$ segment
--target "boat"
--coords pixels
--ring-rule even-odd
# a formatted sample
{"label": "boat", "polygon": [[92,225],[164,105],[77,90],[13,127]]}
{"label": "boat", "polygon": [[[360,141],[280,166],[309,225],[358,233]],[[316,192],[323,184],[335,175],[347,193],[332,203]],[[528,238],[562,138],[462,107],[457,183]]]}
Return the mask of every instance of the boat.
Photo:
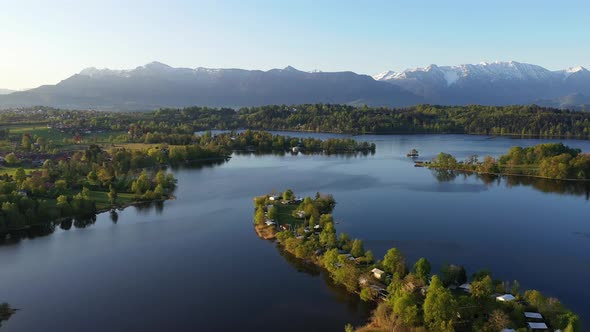
{"label": "boat", "polygon": [[419,154],[417,150],[416,149],[412,149],[407,155],[407,157],[413,157],[411,158],[418,157],[419,155]]}

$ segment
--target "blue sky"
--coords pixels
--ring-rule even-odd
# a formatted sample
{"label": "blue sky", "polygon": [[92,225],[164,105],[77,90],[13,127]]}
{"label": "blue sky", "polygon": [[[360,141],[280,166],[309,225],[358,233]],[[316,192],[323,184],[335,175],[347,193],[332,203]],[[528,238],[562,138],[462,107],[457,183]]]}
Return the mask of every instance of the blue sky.
{"label": "blue sky", "polygon": [[501,60],[511,60],[539,64],[551,70],[581,65],[590,68],[590,1],[521,0],[503,1],[434,1],[330,1],[245,1],[123,1],[7,0],[0,4],[0,87],[19,89],[55,83],[86,67],[131,68],[156,60],[173,66],[260,69],[280,68],[291,65],[299,69],[333,71],[351,70],[360,73],[373,74],[389,69],[398,70],[435,63],[443,65]]}

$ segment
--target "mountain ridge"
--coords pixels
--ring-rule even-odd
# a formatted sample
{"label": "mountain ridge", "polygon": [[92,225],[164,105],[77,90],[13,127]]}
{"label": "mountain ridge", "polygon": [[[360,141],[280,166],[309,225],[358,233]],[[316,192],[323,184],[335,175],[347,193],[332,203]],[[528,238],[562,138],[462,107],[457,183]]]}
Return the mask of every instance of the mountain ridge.
{"label": "mountain ridge", "polygon": [[447,105],[462,105],[471,104],[494,105],[525,104],[537,103],[544,106],[580,109],[586,109],[586,96],[590,96],[590,71],[581,66],[552,71],[537,65],[513,61],[441,66],[434,64],[424,67],[412,68],[399,72],[387,71],[372,76],[346,71],[333,72],[311,71],[302,71],[290,66],[281,69],[259,70],[249,70],[236,68],[173,67],[156,61],[130,69],[115,69],[88,67],[54,85],[44,85],[34,89],[13,92],[7,95],[0,95],[0,108],[43,105],[63,108],[113,110],[149,110],[162,107],[209,106],[216,107],[228,107],[257,106],[273,104],[333,103],[358,105],[402,107],[423,103]]}

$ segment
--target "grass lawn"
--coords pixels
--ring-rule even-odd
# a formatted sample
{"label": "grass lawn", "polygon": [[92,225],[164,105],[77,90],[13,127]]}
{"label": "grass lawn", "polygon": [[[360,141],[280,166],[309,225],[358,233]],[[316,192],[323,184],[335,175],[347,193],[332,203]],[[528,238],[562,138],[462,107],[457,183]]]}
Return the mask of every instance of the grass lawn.
{"label": "grass lawn", "polygon": [[[13,176],[16,172],[16,170],[20,167],[0,167],[0,175],[9,174],[7,175]],[[28,168],[24,168],[26,174],[28,174],[36,170],[37,169]]]}
{"label": "grass lawn", "polygon": [[[63,133],[56,129],[46,127],[46,124],[40,123],[38,124],[27,124],[5,125],[0,127],[1,128],[8,128],[11,134],[23,134],[27,133],[34,137],[36,136],[45,138],[48,141],[52,140],[55,145],[60,147],[73,145],[70,140],[72,139],[72,134],[68,133]],[[101,144],[108,143],[110,137],[114,138],[127,132],[123,131],[106,131],[101,133],[82,134],[84,144]],[[68,140],[68,143],[64,143],[64,139]]]}
{"label": "grass lawn", "polygon": [[[94,191],[90,191],[89,195],[91,200],[96,202],[97,209],[101,210],[102,209],[106,209],[111,207],[108,196],[108,192]],[[124,193],[118,193],[117,204],[124,205],[128,204],[134,201],[134,194]]]}
{"label": "grass lawn", "polygon": [[278,224],[290,224],[294,227],[299,227],[304,221],[304,219],[300,219],[296,218],[291,214],[297,209],[298,205],[288,204],[290,205],[284,205],[280,203],[275,205],[278,211],[278,216],[277,218]]}

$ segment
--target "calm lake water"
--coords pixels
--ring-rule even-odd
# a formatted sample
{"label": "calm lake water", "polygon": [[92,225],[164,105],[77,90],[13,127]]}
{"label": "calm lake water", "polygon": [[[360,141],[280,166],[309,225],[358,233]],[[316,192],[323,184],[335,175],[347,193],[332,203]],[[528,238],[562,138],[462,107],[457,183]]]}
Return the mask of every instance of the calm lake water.
{"label": "calm lake water", "polygon": [[[450,176],[415,167],[405,155],[412,148],[419,149],[423,161],[443,150],[462,158],[472,154],[498,156],[514,145],[532,145],[548,141],[456,135],[430,136],[364,136],[359,138],[377,143],[377,153],[369,156],[235,155],[229,162],[209,167],[175,170],[179,183],[175,199],[158,207],[130,208],[120,212],[115,223],[109,213],[99,215],[94,223],[82,228],[56,229],[52,234],[1,244],[0,249],[0,299],[21,310],[0,328],[9,331],[250,331],[342,331],[346,323],[363,324],[371,308],[329,283],[325,275],[281,254],[273,243],[259,239],[252,228],[253,196],[290,187],[299,195],[313,195],[318,191],[333,194],[338,203],[335,212],[338,230],[365,241],[365,247],[381,257],[389,247],[399,247],[411,264],[420,257],[427,257],[436,269],[445,262],[463,264],[470,274],[479,268],[490,268],[497,279],[518,280],[523,288],[535,288],[560,299],[582,316],[586,327],[590,321],[590,290],[586,285],[590,277],[590,205],[587,186],[526,179],[482,179],[475,176]],[[563,141],[568,145],[590,152],[590,141]]]}

